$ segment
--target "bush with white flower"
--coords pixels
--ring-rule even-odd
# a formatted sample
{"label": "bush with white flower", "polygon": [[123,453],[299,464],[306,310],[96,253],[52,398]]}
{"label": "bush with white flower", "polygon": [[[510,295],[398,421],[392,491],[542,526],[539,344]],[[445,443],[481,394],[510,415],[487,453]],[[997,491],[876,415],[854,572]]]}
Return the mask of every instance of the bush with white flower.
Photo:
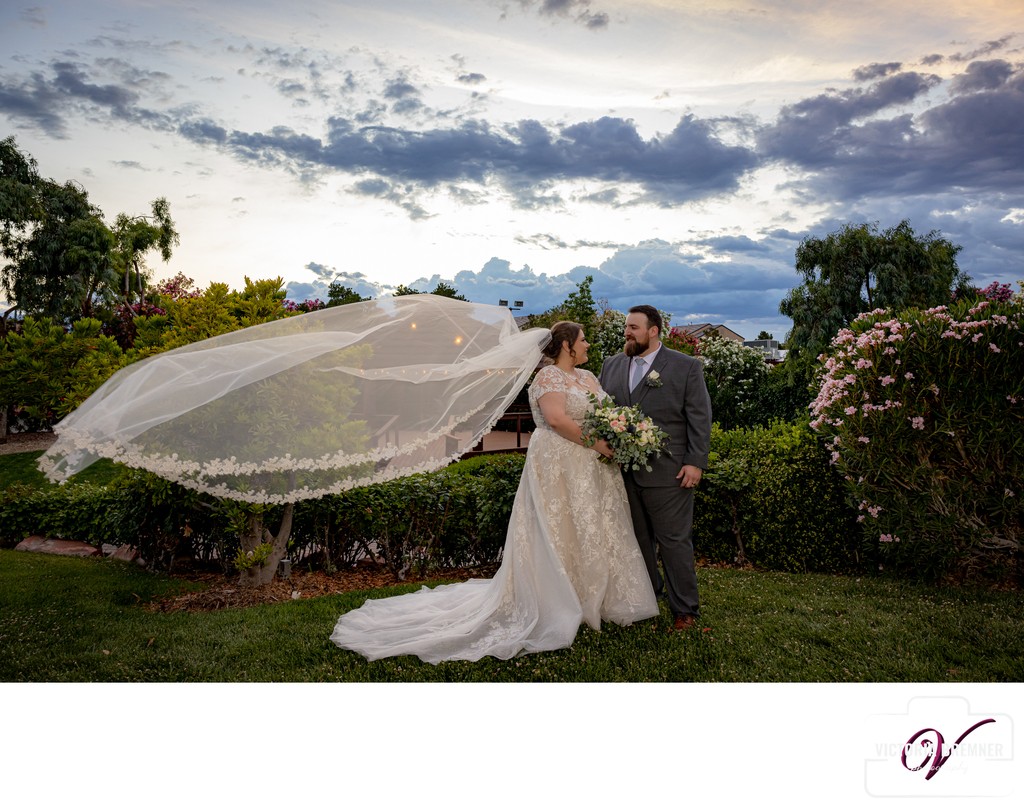
{"label": "bush with white flower", "polygon": [[711,401],[713,420],[726,430],[741,427],[749,427],[759,423],[757,387],[768,377],[769,368],[761,351],[715,335],[700,340],[699,356],[704,365],[704,375]]}
{"label": "bush with white flower", "polygon": [[863,527],[868,551],[885,565],[923,577],[967,579],[980,572],[986,578],[1018,576],[1024,520],[1024,337],[1024,308],[1019,301],[972,300],[924,311],[912,310],[896,315],[881,309],[863,315],[836,336],[829,353],[819,358],[824,365],[821,387],[812,407],[812,426],[828,441],[834,466],[845,476]]}

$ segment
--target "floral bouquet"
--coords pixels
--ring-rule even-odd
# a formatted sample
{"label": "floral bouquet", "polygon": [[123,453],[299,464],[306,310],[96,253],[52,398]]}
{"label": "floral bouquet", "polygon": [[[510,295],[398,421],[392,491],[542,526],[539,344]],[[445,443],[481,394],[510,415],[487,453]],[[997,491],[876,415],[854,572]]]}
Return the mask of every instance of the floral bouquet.
{"label": "floral bouquet", "polygon": [[589,394],[594,409],[586,416],[582,425],[584,444],[591,447],[600,439],[607,440],[614,453],[614,458],[601,457],[604,462],[615,462],[627,470],[636,471],[642,469],[650,472],[649,457],[659,452],[667,451],[664,447],[669,437],[667,433],[656,426],[652,420],[644,415],[638,406],[616,406],[610,397],[600,402],[595,395]]}

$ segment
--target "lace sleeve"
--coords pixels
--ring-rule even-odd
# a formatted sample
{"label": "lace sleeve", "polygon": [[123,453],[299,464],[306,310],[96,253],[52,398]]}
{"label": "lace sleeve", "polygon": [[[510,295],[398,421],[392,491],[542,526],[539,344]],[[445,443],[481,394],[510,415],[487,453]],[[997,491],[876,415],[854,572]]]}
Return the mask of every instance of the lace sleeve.
{"label": "lace sleeve", "polygon": [[534,400],[538,400],[545,394],[554,392],[561,393],[567,393],[567,380],[565,374],[554,366],[548,366],[541,369],[536,375],[531,385],[530,390]]}

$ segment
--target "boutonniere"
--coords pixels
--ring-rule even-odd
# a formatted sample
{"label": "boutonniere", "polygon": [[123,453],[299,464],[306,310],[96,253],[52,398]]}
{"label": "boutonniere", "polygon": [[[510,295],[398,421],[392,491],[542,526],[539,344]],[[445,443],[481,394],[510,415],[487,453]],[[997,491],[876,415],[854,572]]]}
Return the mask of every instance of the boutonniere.
{"label": "boutonniere", "polygon": [[663,384],[660,378],[660,374],[656,370],[652,370],[645,378],[645,386],[653,388],[660,388]]}

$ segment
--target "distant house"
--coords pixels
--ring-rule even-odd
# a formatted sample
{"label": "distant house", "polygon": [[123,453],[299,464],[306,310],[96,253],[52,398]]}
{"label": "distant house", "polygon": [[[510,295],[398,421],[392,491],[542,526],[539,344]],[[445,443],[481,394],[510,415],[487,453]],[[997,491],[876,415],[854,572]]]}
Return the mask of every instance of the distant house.
{"label": "distant house", "polygon": [[787,352],[785,349],[780,349],[778,341],[774,339],[763,339],[757,340],[743,341],[745,347],[755,348],[762,351],[765,355],[766,361],[772,364],[779,364],[785,359]]}
{"label": "distant house", "polygon": [[674,327],[695,338],[700,339],[711,333],[716,333],[723,338],[732,341],[744,343],[744,338],[736,332],[721,324],[704,323],[702,324],[691,324]]}

